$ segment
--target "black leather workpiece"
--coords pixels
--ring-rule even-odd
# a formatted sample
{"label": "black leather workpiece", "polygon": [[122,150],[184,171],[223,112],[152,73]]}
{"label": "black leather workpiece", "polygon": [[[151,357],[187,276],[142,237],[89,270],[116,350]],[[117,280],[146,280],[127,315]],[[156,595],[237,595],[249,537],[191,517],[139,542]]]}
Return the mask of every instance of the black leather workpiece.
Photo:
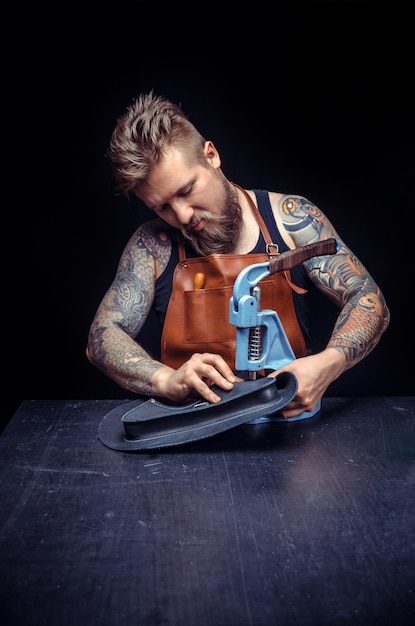
{"label": "black leather workpiece", "polygon": [[161,449],[126,454],[102,444],[97,431],[105,415],[130,402],[119,400],[24,401],[0,437],[0,625],[5,626],[342,626],[412,626],[415,613],[415,397],[380,397],[376,398],[323,398],[320,414],[297,422],[245,424],[194,442]]}
{"label": "black leather workpiece", "polygon": [[109,412],[100,424],[99,437],[104,444],[113,449],[123,451],[132,451],[152,449],[182,444],[213,436],[250,421],[277,413],[295,396],[297,389],[297,380],[291,372],[283,372],[271,378],[261,378],[235,383],[233,390],[227,391],[213,387],[221,398],[220,403],[212,404],[200,397],[190,403],[180,406],[173,406],[154,399],[140,400],[133,401],[125,406],[117,407]]}

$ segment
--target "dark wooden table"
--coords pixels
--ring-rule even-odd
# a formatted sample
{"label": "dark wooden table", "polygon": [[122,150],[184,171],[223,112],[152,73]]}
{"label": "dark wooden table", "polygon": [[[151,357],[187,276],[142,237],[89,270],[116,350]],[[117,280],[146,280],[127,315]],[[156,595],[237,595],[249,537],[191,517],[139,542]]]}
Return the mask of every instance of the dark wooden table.
{"label": "dark wooden table", "polygon": [[302,422],[245,425],[213,438],[162,451],[130,453],[118,452],[104,446],[96,436],[103,416],[123,400],[25,401],[0,436],[1,481],[0,516],[1,540],[0,617],[1,626],[115,626],[130,625],[161,626],[378,625],[399,626],[415,624],[415,397],[325,398],[321,415]]}

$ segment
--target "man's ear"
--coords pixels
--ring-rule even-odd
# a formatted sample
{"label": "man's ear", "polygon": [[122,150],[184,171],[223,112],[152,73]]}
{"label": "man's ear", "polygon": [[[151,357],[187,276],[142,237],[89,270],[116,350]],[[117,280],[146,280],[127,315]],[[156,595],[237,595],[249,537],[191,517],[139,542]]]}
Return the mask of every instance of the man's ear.
{"label": "man's ear", "polygon": [[221,160],[219,154],[212,141],[208,140],[209,141],[205,141],[204,148],[203,148],[205,156],[210,165],[216,169],[220,168],[221,164]]}

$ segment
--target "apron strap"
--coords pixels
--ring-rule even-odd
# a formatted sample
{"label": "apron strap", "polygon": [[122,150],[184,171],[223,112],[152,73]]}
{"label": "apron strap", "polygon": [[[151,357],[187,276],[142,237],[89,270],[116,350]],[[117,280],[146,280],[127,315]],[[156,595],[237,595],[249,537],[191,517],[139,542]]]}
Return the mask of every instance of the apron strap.
{"label": "apron strap", "polygon": [[[272,257],[278,254],[278,246],[272,242],[270,234],[266,225],[256,205],[253,201],[251,197],[246,191],[246,190],[235,183],[232,183],[235,187],[241,191],[247,200],[250,206],[259,226],[266,245],[266,251],[269,256]],[[273,253],[270,249],[274,249]]]}

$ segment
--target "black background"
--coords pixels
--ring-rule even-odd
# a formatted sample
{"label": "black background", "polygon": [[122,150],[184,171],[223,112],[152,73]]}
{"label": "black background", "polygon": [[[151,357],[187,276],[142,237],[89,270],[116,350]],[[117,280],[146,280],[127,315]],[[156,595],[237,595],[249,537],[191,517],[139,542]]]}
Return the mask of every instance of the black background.
{"label": "black background", "polygon": [[[247,188],[259,188],[305,195],[325,212],[380,285],[391,309],[392,323],[372,355],[329,387],[328,395],[413,395],[414,328],[412,306],[413,191],[414,155],[412,38],[408,4],[368,2],[170,2],[144,1],[22,2],[2,12],[2,125],[3,129],[2,294],[3,377],[1,426],[5,425],[23,399],[125,398],[129,396],[86,361],[85,351],[88,329],[100,300],[112,280],[121,251],[132,232],[148,215],[140,206],[116,196],[105,154],[115,120],[137,94],[151,89],[180,103],[193,122],[220,150],[225,175]],[[313,318],[317,346],[324,342],[335,314],[323,300]],[[147,341],[155,330],[151,325],[144,335]]]}

